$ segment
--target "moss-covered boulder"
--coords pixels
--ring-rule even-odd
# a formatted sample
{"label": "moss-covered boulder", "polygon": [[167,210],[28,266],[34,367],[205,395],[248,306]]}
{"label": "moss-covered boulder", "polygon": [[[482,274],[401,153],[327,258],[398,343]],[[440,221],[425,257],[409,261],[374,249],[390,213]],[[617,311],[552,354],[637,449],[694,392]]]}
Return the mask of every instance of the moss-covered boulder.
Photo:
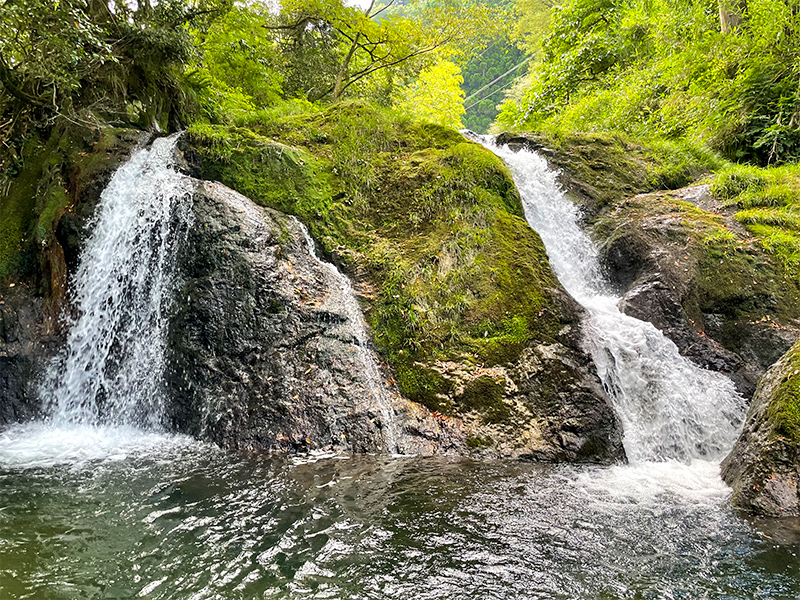
{"label": "moss-covered boulder", "polygon": [[619,201],[595,220],[593,230],[596,238],[602,241],[602,249],[611,278],[623,294],[622,308],[628,314],[653,323],[674,341],[682,353],[703,367],[723,373],[732,378],[743,395],[750,397],[760,376],[792,345],[798,334],[796,318],[800,317],[800,290],[795,279],[789,278],[780,262],[766,252],[759,243],[732,219],[716,208],[707,184],[672,191],[643,194]]}
{"label": "moss-covered boulder", "polygon": [[730,454],[722,464],[722,477],[733,489],[732,503],[736,506],[756,514],[774,517],[779,516],[800,516],[800,342],[797,342],[760,380],[741,435]]}
{"label": "moss-covered boulder", "polygon": [[367,105],[347,102],[323,111],[292,115],[257,114],[239,126],[195,126],[182,145],[201,178],[218,180],[259,203],[295,215],[306,223],[326,254],[353,277],[377,344],[404,396],[445,417],[463,419],[471,428],[471,447],[495,455],[610,462],[622,458],[619,427],[589,359],[580,346],[581,310],[560,286],[550,267],[541,241],[524,220],[518,195],[507,170],[493,154],[449,129],[415,123]]}

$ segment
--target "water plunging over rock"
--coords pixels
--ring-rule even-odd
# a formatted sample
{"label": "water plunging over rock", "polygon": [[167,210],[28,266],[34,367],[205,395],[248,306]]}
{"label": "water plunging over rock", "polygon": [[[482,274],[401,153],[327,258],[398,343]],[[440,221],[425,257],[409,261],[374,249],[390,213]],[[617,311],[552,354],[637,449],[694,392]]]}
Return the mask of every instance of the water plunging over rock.
{"label": "water plunging over rock", "polygon": [[736,438],[743,414],[744,404],[730,380],[718,374],[701,369],[679,354],[677,347],[651,324],[625,315],[618,308],[619,299],[607,288],[594,245],[578,226],[578,210],[563,194],[557,181],[557,174],[549,169],[545,159],[525,149],[515,152],[506,147],[492,147],[511,169],[520,192],[528,221],[543,239],[552,265],[562,284],[588,311],[587,342],[601,377],[623,422],[626,452],[631,461],[710,459],[721,459]]}
{"label": "water plunging over rock", "polygon": [[154,140],[151,148],[140,149],[114,175],[101,196],[91,235],[86,244],[73,283],[76,316],[70,326],[65,349],[50,365],[42,390],[43,403],[54,424],[129,425],[155,428],[161,425],[165,400],[162,385],[167,314],[172,298],[175,257],[191,221],[190,204],[192,183],[176,171],[173,158],[177,135]]}
{"label": "water plunging over rock", "polygon": [[164,440],[141,431],[183,430],[230,447],[253,449],[330,449],[414,453],[465,451],[464,436],[456,423],[447,422],[402,399],[377,368],[358,306],[346,277],[316,256],[310,236],[300,222],[274,211],[265,211],[223,186],[192,179],[178,171],[177,134],[138,150],[113,176],[103,192],[72,284],[73,306],[65,347],[50,364],[40,391],[48,422],[13,428],[2,437],[0,463],[37,465],[94,458]]}

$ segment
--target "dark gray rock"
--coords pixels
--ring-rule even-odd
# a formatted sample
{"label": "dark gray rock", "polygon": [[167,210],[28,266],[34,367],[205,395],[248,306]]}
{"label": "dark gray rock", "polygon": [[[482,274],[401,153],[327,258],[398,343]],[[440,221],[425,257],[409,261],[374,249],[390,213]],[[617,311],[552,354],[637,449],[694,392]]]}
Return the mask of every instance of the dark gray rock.
{"label": "dark gray rock", "polygon": [[7,284],[0,288],[0,425],[29,420],[39,415],[40,409],[36,383],[49,358],[53,356],[63,339],[43,308],[43,298],[35,296],[25,284],[19,283],[12,286]]}
{"label": "dark gray rock", "polygon": [[178,269],[183,285],[178,293],[169,333],[167,382],[171,401],[171,420],[174,427],[227,447],[245,450],[275,449],[293,451],[328,449],[367,452],[464,453],[464,435],[456,421],[439,419],[399,397],[388,375],[379,372],[354,320],[361,318],[348,307],[350,289],[333,268],[312,256],[302,225],[286,215],[254,205],[251,201],[217,183],[199,182],[194,201],[195,220]]}
{"label": "dark gray rock", "polygon": [[722,477],[733,489],[732,504],[753,514],[772,517],[785,516],[800,516],[800,432],[795,421],[790,417],[786,420],[786,412],[796,413],[800,405],[797,400],[800,387],[800,342],[761,377],[746,419],[743,430],[732,451],[722,464]]}

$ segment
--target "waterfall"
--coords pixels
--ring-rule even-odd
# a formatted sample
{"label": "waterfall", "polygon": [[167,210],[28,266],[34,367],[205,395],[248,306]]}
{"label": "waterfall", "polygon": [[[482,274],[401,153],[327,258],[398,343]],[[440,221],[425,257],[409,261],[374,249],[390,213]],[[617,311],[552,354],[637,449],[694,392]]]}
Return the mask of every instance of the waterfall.
{"label": "waterfall", "polygon": [[585,325],[586,343],[597,366],[598,373],[623,425],[625,449],[630,462],[674,460],[687,461],[693,459],[720,460],[736,440],[745,411],[745,404],[730,380],[723,375],[702,369],[681,355],[676,346],[651,324],[625,315],[618,308],[620,298],[614,295],[606,284],[594,244],[579,226],[579,210],[566,197],[557,180],[557,173],[550,169],[545,159],[533,152],[523,149],[516,152],[483,139],[483,143],[503,160],[510,169],[521,196],[526,219],[543,240],[553,269],[563,286],[587,311],[589,316]]}
{"label": "waterfall", "polygon": [[114,174],[101,196],[90,236],[83,251],[73,284],[75,316],[71,321],[65,348],[50,364],[41,391],[44,406],[54,425],[75,424],[92,425],[128,425],[153,429],[160,427],[164,406],[162,389],[167,313],[173,290],[173,274],[177,252],[190,226],[192,181],[176,170],[174,163],[175,148],[179,133],[169,137],[156,139],[151,147],[139,149]]}
{"label": "waterfall", "polygon": [[400,444],[401,436],[390,398],[385,390],[375,354],[370,349],[370,339],[364,322],[364,318],[351,283],[348,277],[339,271],[335,265],[323,260],[317,255],[315,244],[306,226],[293,216],[294,221],[303,233],[309,255],[325,270],[330,274],[332,283],[331,290],[338,297],[334,300],[347,318],[339,327],[339,335],[352,340],[367,383],[366,395],[363,400],[366,405],[380,413],[385,449],[390,452],[401,452]]}

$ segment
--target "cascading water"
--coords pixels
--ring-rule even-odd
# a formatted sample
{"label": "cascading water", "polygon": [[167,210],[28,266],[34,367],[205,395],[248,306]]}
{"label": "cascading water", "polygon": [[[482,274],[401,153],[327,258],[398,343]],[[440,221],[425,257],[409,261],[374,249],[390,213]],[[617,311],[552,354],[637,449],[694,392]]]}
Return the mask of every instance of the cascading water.
{"label": "cascading water", "polygon": [[337,300],[347,318],[340,326],[343,330],[341,334],[345,337],[351,337],[363,369],[368,388],[365,395],[364,402],[370,405],[381,414],[383,427],[384,447],[390,452],[403,452],[398,445],[401,438],[391,402],[383,386],[383,378],[378,369],[376,356],[370,349],[369,338],[362,313],[349,278],[339,271],[336,266],[321,259],[316,252],[315,244],[306,226],[294,217],[295,222],[303,233],[309,252],[316,262],[330,273],[332,281],[336,284],[334,290],[340,296]]}
{"label": "cascading water", "polygon": [[575,205],[566,198],[557,181],[557,173],[549,168],[545,159],[525,149],[517,151],[482,140],[510,169],[521,196],[526,218],[543,240],[552,266],[561,283],[573,297],[587,309],[589,316],[586,326],[587,342],[602,381],[623,424],[625,450],[631,462],[702,459],[719,461],[730,448],[737,437],[745,409],[743,401],[728,378],[698,367],[680,355],[676,346],[651,324],[625,315],[618,308],[619,299],[607,288],[594,244],[579,227],[579,213]]}
{"label": "cascading water", "polygon": [[91,237],[87,241],[74,282],[77,317],[70,325],[65,351],[51,363],[42,390],[44,405],[49,407],[53,424],[79,423],[89,425],[128,425],[155,428],[160,425],[164,406],[161,391],[167,321],[166,314],[172,294],[173,273],[177,252],[187,233],[191,220],[191,180],[176,171],[174,163],[175,147],[179,134],[155,140],[149,149],[140,149],[115,173],[102,194]]}
{"label": "cascading water", "polygon": [[[741,409],[729,381],[687,363],[654,328],[618,313],[615,297],[604,288],[594,246],[577,228],[577,212],[559,193],[554,175],[539,156],[496,149],[514,170],[530,221],[546,242],[553,266],[569,291],[587,307],[595,361],[625,423],[629,457],[641,464],[606,467],[435,458],[353,456],[346,460],[295,460],[275,455],[237,454],[127,425],[157,426],[157,416],[164,310],[171,291],[171,268],[192,186],[169,167],[172,140],[158,140],[117,173],[110,185],[136,206],[126,211],[106,192],[84,261],[100,262],[99,276],[82,265],[75,329],[67,353],[53,364],[46,392],[53,409],[52,422],[17,426],[0,432],[0,598],[64,598],[103,597],[175,600],[222,598],[425,598],[430,600],[652,598],[800,598],[800,530],[779,544],[775,530],[763,538],[725,504],[728,493],[714,461],[694,460],[689,464],[664,458],[715,457],[731,441]],[[330,301],[349,317],[335,336],[358,346],[365,370],[375,369],[349,282],[331,266]],[[133,404],[120,403],[117,393],[132,393]],[[113,342],[99,330],[120,332]],[[95,359],[84,361],[78,352],[89,350]],[[96,324],[81,319],[92,310]]]}
{"label": "cascading water", "polygon": [[165,438],[154,432],[161,428],[164,406],[162,389],[167,313],[173,290],[173,274],[177,253],[191,223],[192,180],[176,171],[174,157],[179,133],[169,137],[156,139],[149,148],[141,148],[115,172],[101,196],[92,230],[84,248],[73,285],[75,316],[71,320],[65,348],[49,365],[40,392],[47,422],[17,426],[0,435],[0,462],[34,465],[76,461],[124,453],[123,449],[162,443]]}

